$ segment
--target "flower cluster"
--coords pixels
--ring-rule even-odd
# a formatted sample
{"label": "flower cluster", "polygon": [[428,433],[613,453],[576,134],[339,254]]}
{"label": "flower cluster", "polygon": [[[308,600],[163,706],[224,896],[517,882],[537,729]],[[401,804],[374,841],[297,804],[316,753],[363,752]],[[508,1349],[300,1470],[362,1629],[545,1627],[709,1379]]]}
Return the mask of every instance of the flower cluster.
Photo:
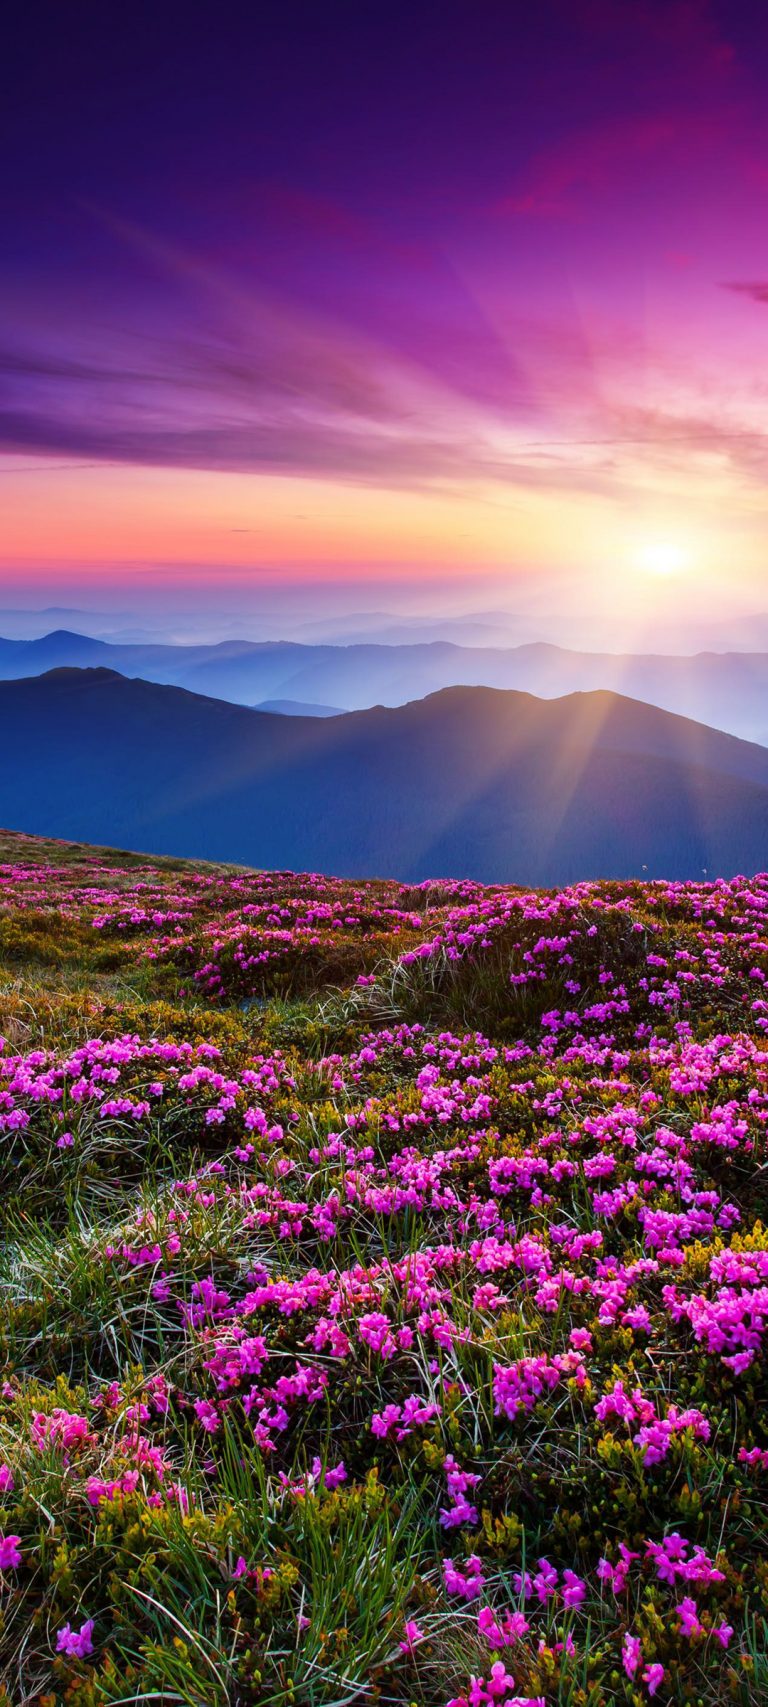
{"label": "flower cluster", "polygon": [[[0,949],[16,970],[0,1026],[0,1184],[9,1230],[0,1317],[7,1366],[0,1396],[0,1611],[15,1678],[82,1707],[130,1698],[332,1701],[356,1697],[500,1707],[523,1703],[759,1700],[768,1685],[764,1381],[768,1312],[765,1162],[768,1090],[768,879],[704,884],[583,884],[548,896],[459,884],[345,884],[312,876],[198,871],[84,858],[75,870],[30,846],[0,873]],[[88,995],[74,994],[66,956],[83,956]]]}

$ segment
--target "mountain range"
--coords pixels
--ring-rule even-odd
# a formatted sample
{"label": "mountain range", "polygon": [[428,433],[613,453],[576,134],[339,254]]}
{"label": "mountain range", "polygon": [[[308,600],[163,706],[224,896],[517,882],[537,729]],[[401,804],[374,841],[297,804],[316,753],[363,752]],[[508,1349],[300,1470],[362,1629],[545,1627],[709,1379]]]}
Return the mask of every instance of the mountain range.
{"label": "mountain range", "polygon": [[286,699],[264,700],[256,705],[254,709],[290,716],[330,717],[343,714],[343,708],[319,704]]}
{"label": "mountain range", "polygon": [[605,690],[545,700],[517,691],[454,687],[397,708],[380,707],[327,718],[277,715],[95,668],[58,668],[39,677],[0,683],[0,718],[5,735],[0,776],[0,821],[5,827],[51,836],[277,868],[312,869],[347,875],[390,875],[411,881],[448,875],[543,886],[598,876],[698,877],[750,872],[768,866],[768,750]]}
{"label": "mountain range", "polygon": [[37,640],[0,639],[0,680],[40,674],[54,667],[105,667],[136,677],[251,706],[278,701],[284,707],[363,709],[379,703],[395,707],[450,686],[467,685],[520,690],[548,699],[601,688],[637,699],[768,746],[768,653],[702,652],[692,656],[655,654],[619,655],[570,651],[544,642],[510,648],[457,645],[448,641],[402,645],[365,644],[307,645],[283,641],[229,641],[206,645],[118,645],[65,630],[57,630]]}

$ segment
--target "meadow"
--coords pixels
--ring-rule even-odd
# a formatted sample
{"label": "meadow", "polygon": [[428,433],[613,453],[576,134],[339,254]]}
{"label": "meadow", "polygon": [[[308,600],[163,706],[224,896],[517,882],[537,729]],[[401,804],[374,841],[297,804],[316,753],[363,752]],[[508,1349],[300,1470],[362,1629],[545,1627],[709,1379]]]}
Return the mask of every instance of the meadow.
{"label": "meadow", "polygon": [[220,1707],[337,1707],[358,1702],[414,1707],[638,1707],[642,1703],[768,1703],[768,876],[711,883],[596,883],[539,893],[447,881],[408,887],[157,860],[6,834],[0,837],[0,1348],[0,1700],[14,1707],[158,1702]]}

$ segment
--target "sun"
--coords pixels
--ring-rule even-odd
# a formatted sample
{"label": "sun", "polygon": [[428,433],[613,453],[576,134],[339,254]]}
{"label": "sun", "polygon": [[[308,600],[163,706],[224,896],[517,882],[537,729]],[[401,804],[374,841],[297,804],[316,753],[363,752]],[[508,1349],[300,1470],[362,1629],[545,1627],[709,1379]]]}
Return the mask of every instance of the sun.
{"label": "sun", "polygon": [[687,566],[688,557],[685,548],[677,542],[659,539],[645,542],[638,550],[636,556],[638,565],[646,574],[662,578],[672,577],[682,572]]}

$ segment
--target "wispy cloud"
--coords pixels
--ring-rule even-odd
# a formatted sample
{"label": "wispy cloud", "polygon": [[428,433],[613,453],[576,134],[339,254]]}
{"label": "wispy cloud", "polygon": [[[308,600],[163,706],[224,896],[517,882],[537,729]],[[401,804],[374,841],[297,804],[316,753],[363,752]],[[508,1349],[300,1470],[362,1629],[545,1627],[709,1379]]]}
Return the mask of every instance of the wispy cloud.
{"label": "wispy cloud", "polygon": [[671,115],[633,118],[593,127],[562,142],[543,152],[533,161],[516,186],[498,205],[497,212],[507,214],[562,218],[582,213],[593,205],[595,196],[616,182],[617,176],[669,150],[681,133],[680,120]]}
{"label": "wispy cloud", "polygon": [[[375,316],[367,333],[306,305],[276,300],[237,277],[142,231],[118,225],[119,240],[138,247],[177,287],[178,321],[155,302],[146,314],[126,323],[112,303],[113,326],[91,326],[82,319],[26,323],[19,305],[14,336],[0,352],[0,448],[7,453],[149,467],[306,476],[406,490],[503,487],[627,497],[641,474],[645,485],[672,469],[695,474],[697,462],[717,454],[742,479],[760,476],[765,463],[764,438],[748,407],[708,390],[689,369],[682,384],[666,357],[632,326],[594,311],[585,324],[563,314],[488,316],[488,343],[483,345],[483,312],[450,337],[444,359],[425,366],[377,332]],[[495,349],[508,354],[509,381],[492,395],[472,395],[465,376],[472,363]],[[768,285],[758,281],[725,287],[767,301]],[[634,141],[640,150],[662,146],[665,124]],[[605,138],[592,154],[595,172],[605,153]]]}
{"label": "wispy cloud", "polygon": [[746,297],[754,302],[762,304],[768,304],[768,281],[756,281],[725,281],[721,288]]}
{"label": "wispy cloud", "polygon": [[407,367],[372,349],[324,343],[297,323],[265,345],[258,327],[252,338],[234,334],[147,340],[139,361],[121,361],[115,348],[84,354],[0,352],[0,447],[8,453],[150,467],[302,475],[401,488],[497,485],[532,489],[620,492],[628,482],[627,460],[691,469],[697,457],[719,453],[739,474],[754,474],[765,465],[766,437],[746,416],[700,406],[640,405],[633,399],[622,345],[606,334],[607,366],[589,391],[588,375],[578,366],[578,388],[555,327],[542,331],[538,344],[529,326],[527,341],[538,349],[538,383],[545,406],[539,418],[520,418],[513,400],[507,413],[474,407],[447,386],[428,385]]}

